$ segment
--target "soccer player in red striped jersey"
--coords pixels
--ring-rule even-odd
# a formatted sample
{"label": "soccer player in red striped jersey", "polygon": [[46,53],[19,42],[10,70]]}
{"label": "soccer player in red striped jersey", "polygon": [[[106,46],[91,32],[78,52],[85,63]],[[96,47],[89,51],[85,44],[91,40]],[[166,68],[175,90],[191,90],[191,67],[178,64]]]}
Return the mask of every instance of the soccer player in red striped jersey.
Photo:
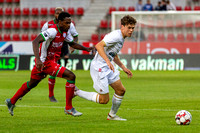
{"label": "soccer player in red striped jersey", "polygon": [[90,47],[88,48],[78,44],[75,42],[73,42],[73,39],[71,35],[68,31],[69,28],[71,23],[71,19],[70,14],[66,13],[67,12],[63,12],[59,14],[58,20],[58,24],[51,27],[45,31],[41,32],[33,42],[33,50],[35,57],[35,65],[31,72],[31,76],[30,81],[24,83],[15,94],[12,98],[4,100],[8,108],[10,114],[13,116],[13,110],[17,101],[20,97],[22,97],[27,94],[30,90],[38,85],[38,83],[48,75],[54,76],[66,79],[67,81],[65,86],[66,92],[66,105],[64,109],[64,113],[74,116],[78,116],[82,115],[82,113],[75,110],[72,105],[72,99],[74,95],[75,83],[75,81],[76,77],[74,73],[64,67],[60,66],[57,62],[57,61],[60,56],[61,50],[64,40],[68,42],[73,48],[83,50],[90,51],[94,48]]}
{"label": "soccer player in red striped jersey", "polygon": [[[58,23],[58,17],[60,13],[64,11],[64,9],[60,7],[57,7],[55,10],[54,19],[45,23],[42,28],[41,31],[45,31],[46,30],[53,25]],[[54,95],[54,88],[56,79],[57,78],[53,76],[49,76],[48,82],[49,90],[49,100],[52,102],[57,102],[57,101]],[[61,51],[61,55],[60,56],[64,57],[65,63],[65,68],[67,63],[68,62],[69,54],[68,42],[64,41]],[[78,34],[73,23],[71,23],[70,26],[69,30],[68,30],[71,34],[73,36],[73,40],[76,42],[78,42]],[[71,50],[69,51],[73,52],[74,50],[71,46],[70,48]],[[59,58],[58,61],[59,64],[61,64],[60,59],[62,58]]]}

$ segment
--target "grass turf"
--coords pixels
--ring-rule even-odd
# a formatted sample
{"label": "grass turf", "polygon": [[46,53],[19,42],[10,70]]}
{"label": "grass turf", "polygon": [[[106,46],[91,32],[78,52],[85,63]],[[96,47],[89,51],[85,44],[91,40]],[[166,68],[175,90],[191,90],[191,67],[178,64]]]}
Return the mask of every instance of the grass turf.
{"label": "grass turf", "polygon": [[[127,76],[121,71],[121,79],[127,91],[121,106],[118,112],[118,115],[129,120],[125,122],[119,121],[107,121],[106,118],[111,106],[111,101],[106,105],[102,105],[88,101],[79,97],[73,98],[73,106],[79,111],[83,113],[83,116],[79,117],[74,117],[64,114],[65,98],[65,79],[56,78],[55,92],[55,96],[59,102],[57,103],[51,103],[48,98],[48,89],[47,78],[42,81],[37,87],[31,90],[22,100],[16,103],[17,106],[14,110],[14,117],[10,116],[4,102],[6,98],[11,98],[23,83],[29,80],[30,76],[30,71],[1,71],[0,76],[0,132],[70,132],[113,132],[111,133],[124,132],[144,133],[151,132],[153,133],[158,132],[168,132],[172,133],[183,132],[198,133],[200,130],[200,114],[199,116],[200,110],[199,106],[200,98],[200,81],[199,83],[200,75],[200,71],[133,71],[133,78],[128,80]],[[83,71],[79,70],[74,72],[77,77],[76,84],[79,88],[88,91],[94,91],[89,71]],[[175,123],[175,115],[178,111],[183,109],[189,111],[193,117],[191,124],[187,126],[180,126]],[[110,99],[112,99],[113,91],[110,87]]]}

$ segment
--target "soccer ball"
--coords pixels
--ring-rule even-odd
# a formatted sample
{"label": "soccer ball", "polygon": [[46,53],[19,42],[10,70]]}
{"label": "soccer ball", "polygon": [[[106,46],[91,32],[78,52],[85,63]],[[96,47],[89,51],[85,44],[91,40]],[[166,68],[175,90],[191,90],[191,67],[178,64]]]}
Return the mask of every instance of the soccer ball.
{"label": "soccer ball", "polygon": [[190,114],[191,113],[185,110],[182,110],[178,112],[175,116],[176,123],[179,125],[189,125],[192,120],[192,115]]}

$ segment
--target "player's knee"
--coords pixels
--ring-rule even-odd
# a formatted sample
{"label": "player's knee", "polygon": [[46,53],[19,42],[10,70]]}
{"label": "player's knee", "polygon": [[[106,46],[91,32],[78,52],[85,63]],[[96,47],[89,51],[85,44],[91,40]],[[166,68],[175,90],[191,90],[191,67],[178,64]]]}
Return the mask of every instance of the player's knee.
{"label": "player's knee", "polygon": [[27,86],[29,90],[37,86],[38,84],[41,80],[32,79],[31,77],[30,81],[27,82]]}
{"label": "player's knee", "polygon": [[99,101],[99,103],[102,104],[107,104],[109,101],[109,96],[107,97],[108,96],[104,97],[103,98],[100,94]]}
{"label": "player's knee", "polygon": [[29,89],[31,89],[37,86],[38,84],[38,82],[32,82],[30,83],[29,81]]}
{"label": "player's knee", "polygon": [[109,99],[104,99],[106,100],[100,100],[99,103],[102,104],[107,104],[109,101]]}
{"label": "player's knee", "polygon": [[62,78],[64,78],[68,80],[75,81],[76,77],[74,73],[70,71],[66,73],[63,73]]}
{"label": "player's knee", "polygon": [[123,96],[125,94],[126,90],[124,87],[118,90],[117,91],[116,93],[121,96]]}
{"label": "player's knee", "polygon": [[75,81],[76,77],[77,76],[73,73],[72,72],[69,76],[69,80]]}

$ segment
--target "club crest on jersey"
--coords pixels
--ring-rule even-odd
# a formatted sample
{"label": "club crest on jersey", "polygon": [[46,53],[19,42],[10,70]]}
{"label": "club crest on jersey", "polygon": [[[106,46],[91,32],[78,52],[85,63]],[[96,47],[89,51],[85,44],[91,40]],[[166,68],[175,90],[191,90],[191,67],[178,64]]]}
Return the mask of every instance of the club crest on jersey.
{"label": "club crest on jersey", "polygon": [[66,38],[67,34],[66,36],[66,33],[63,33],[63,37]]}

